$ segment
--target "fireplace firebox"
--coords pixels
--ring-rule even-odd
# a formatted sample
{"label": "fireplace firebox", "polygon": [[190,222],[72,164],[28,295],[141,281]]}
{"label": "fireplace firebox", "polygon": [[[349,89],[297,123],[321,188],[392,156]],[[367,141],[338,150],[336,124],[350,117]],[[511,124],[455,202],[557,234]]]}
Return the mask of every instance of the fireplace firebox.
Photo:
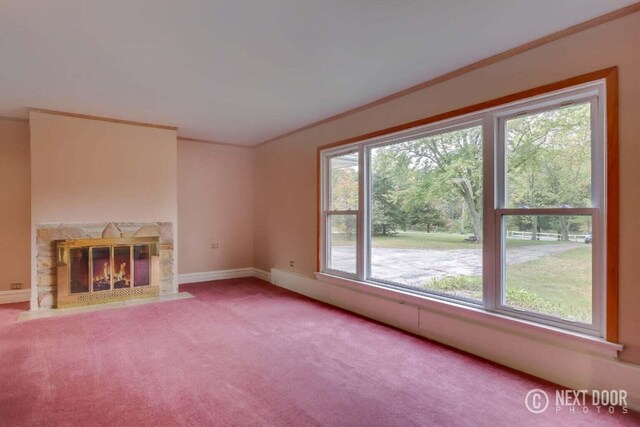
{"label": "fireplace firebox", "polygon": [[57,241],[57,308],[105,303],[149,297],[159,295],[159,254],[158,250],[159,240],[156,236],[140,238],[133,237],[127,238],[76,239]]}

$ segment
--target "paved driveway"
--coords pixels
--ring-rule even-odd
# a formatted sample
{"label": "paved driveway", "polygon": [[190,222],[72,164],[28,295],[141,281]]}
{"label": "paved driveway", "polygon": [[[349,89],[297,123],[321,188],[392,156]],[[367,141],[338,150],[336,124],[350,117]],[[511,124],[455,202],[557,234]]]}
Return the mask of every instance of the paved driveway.
{"label": "paved driveway", "polygon": [[[372,248],[372,276],[379,279],[387,280],[412,286],[419,286],[434,278],[462,275],[469,276],[480,275],[482,271],[482,251],[479,244],[477,248],[471,249],[438,250],[420,249]],[[536,259],[542,257],[561,253],[585,245],[578,243],[563,243],[557,244],[533,245],[507,249],[507,264],[516,264]],[[355,248],[346,246],[333,247],[333,268],[347,271],[352,270],[355,263]]]}

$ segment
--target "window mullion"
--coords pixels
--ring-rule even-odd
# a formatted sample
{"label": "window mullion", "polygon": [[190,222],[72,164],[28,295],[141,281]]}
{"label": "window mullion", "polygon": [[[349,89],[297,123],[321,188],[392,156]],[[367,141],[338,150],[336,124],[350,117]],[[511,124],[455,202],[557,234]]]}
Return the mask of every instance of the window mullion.
{"label": "window mullion", "polygon": [[493,185],[496,192],[494,202],[492,219],[494,246],[491,256],[493,257],[492,263],[494,267],[493,298],[491,302],[491,309],[495,310],[500,307],[503,303],[504,277],[505,273],[503,261],[505,257],[505,243],[502,236],[503,219],[500,210],[506,206],[507,191],[506,174],[506,130],[504,118],[499,117],[495,113],[492,118],[493,130],[493,138],[495,149],[494,155],[495,163],[493,172],[495,177]]}
{"label": "window mullion", "polygon": [[371,266],[371,210],[371,199],[370,195],[371,189],[371,147],[364,145],[362,154],[363,162],[363,177],[361,189],[363,195],[361,208],[362,212],[364,225],[363,227],[363,248],[364,266],[362,280],[367,280],[370,278]]}
{"label": "window mullion", "polygon": [[327,265],[327,225],[328,217],[326,209],[328,208],[328,203],[327,203],[330,186],[330,180],[328,172],[328,167],[327,154],[323,153],[320,158],[320,177],[319,177],[321,184],[320,193],[319,208],[321,211],[321,216],[319,222],[319,228],[318,232],[319,236],[319,253],[318,266],[320,271],[325,272]]}
{"label": "window mullion", "polygon": [[495,130],[495,122],[493,114],[487,112],[483,118],[483,213],[483,269],[483,304],[485,308],[491,310],[495,308],[495,299],[497,290],[497,279],[495,258],[496,250],[496,239],[497,235],[495,231],[494,218],[494,213],[496,205],[496,184],[495,161],[496,157]]}
{"label": "window mullion", "polygon": [[365,280],[365,268],[366,262],[365,258],[366,254],[365,247],[366,232],[365,217],[365,211],[364,207],[365,201],[365,179],[367,174],[365,172],[365,150],[363,145],[360,145],[358,151],[358,200],[357,223],[357,231],[356,254],[357,258],[356,267],[357,276],[359,280]]}

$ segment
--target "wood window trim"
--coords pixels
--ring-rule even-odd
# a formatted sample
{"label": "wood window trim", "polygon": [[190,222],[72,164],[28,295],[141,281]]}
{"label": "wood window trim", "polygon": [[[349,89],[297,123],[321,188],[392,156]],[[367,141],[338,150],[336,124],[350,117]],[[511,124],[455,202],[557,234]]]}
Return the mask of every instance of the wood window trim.
{"label": "wood window trim", "polygon": [[598,80],[604,80],[606,89],[606,208],[606,272],[605,339],[610,342],[617,343],[619,331],[619,204],[619,155],[618,122],[619,118],[618,93],[618,67],[616,66],[584,74],[497,98],[384,129],[322,145],[317,148],[317,174],[316,178],[317,204],[317,249],[316,271],[320,271],[321,263],[321,224],[322,216],[320,210],[322,205],[321,160],[322,151],[333,148],[387,135],[492,108]]}

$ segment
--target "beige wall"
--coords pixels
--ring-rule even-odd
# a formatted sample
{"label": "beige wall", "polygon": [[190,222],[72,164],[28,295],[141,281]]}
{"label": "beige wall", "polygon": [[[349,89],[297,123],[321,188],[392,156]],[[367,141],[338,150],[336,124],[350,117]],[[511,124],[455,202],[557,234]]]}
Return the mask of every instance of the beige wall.
{"label": "beige wall", "polygon": [[[267,270],[273,266],[310,276],[316,270],[316,150],[318,146],[444,112],[567,78],[612,66],[619,66],[620,88],[620,165],[621,169],[620,292],[620,340],[626,347],[621,356],[625,360],[640,363],[640,285],[640,263],[635,259],[640,251],[640,226],[637,219],[640,206],[640,65],[637,42],[640,38],[640,12],[565,38],[434,86],[323,125],[284,138],[255,150],[256,179],[254,227],[257,231],[255,245],[255,267]],[[295,268],[289,269],[289,260],[295,260]]]}
{"label": "beige wall", "polygon": [[173,223],[175,240],[177,227],[177,150],[176,131],[78,118],[35,112],[30,112],[31,148],[32,282],[35,277],[35,245],[33,229],[39,224],[48,223],[146,222],[164,221]]}
{"label": "beige wall", "polygon": [[[253,152],[248,148],[184,141],[178,140],[178,186],[179,250],[180,254],[179,273],[191,273],[249,267],[253,267]],[[214,243],[220,246],[216,249],[211,248]]]}
{"label": "beige wall", "polygon": [[0,239],[3,243],[0,247],[0,291],[9,290],[11,283],[22,283],[24,288],[28,288],[30,284],[30,175],[29,136],[29,123],[25,120],[6,119],[0,118],[0,206],[2,211],[0,225]]}

